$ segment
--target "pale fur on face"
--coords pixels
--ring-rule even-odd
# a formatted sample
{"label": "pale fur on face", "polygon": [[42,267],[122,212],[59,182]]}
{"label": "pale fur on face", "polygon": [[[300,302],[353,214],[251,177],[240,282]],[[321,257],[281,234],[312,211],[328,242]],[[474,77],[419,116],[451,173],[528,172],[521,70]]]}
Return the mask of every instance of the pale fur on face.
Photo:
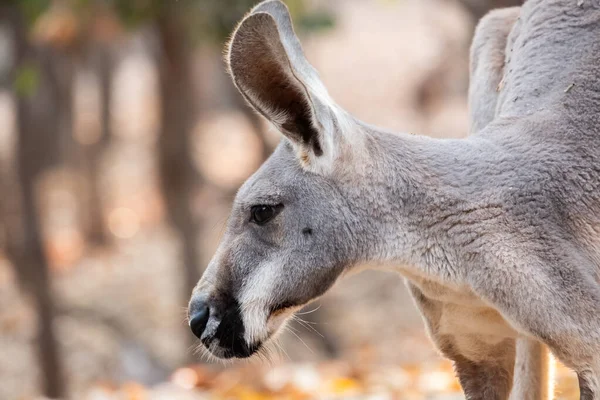
{"label": "pale fur on face", "polygon": [[270,294],[274,293],[274,287],[278,284],[277,267],[274,262],[260,266],[260,272],[253,274],[246,282],[242,288],[239,298],[240,307],[245,330],[244,334],[244,338],[248,344],[261,343],[267,339],[270,333],[268,329],[269,308],[273,301]]}
{"label": "pale fur on face", "polygon": [[278,301],[271,295],[277,291],[275,289],[281,281],[280,273],[282,269],[282,265],[276,262],[271,262],[260,267],[260,271],[252,275],[243,287],[239,296],[239,300],[243,323],[245,328],[244,339],[248,345],[263,343],[275,336],[293,314],[304,306],[302,305],[290,307],[270,315],[270,307]]}

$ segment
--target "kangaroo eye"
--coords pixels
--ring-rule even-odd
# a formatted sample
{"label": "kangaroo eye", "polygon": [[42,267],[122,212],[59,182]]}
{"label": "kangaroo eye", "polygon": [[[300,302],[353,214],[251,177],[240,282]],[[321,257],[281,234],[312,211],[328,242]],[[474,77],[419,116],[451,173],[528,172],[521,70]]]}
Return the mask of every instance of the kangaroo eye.
{"label": "kangaroo eye", "polygon": [[255,205],[257,206],[252,206],[251,211],[251,221],[259,225],[263,225],[270,221],[277,215],[283,206],[281,205],[274,206],[268,205]]}

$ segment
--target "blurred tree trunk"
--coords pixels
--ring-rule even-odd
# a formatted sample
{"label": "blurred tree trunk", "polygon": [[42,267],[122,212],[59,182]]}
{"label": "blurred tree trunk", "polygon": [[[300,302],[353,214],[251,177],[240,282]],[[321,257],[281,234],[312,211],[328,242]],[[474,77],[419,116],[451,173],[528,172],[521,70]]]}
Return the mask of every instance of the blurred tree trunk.
{"label": "blurred tree trunk", "polygon": [[56,161],[55,147],[44,145],[56,140],[58,121],[58,114],[55,108],[58,100],[46,76],[48,64],[46,54],[30,45],[28,41],[26,28],[18,7],[4,6],[0,13],[5,14],[14,32],[16,59],[14,78],[17,102],[17,122],[18,130],[15,161],[17,173],[13,194],[19,198],[12,205],[17,205],[19,218],[12,218],[7,227],[7,250],[22,286],[33,299],[38,318],[37,335],[38,356],[43,380],[43,391],[46,396],[53,398],[63,397],[66,391],[62,365],[53,322],[54,312],[54,301],[52,296],[48,264],[42,242],[41,226],[36,203],[35,184],[42,170],[49,165],[51,161]]}
{"label": "blurred tree trunk", "polygon": [[191,151],[190,136],[195,113],[191,72],[190,48],[183,26],[177,15],[177,3],[165,7],[157,22],[160,49],[159,60],[159,78],[162,120],[159,142],[159,163],[161,186],[170,222],[176,230],[183,247],[183,267],[185,290],[182,294],[182,301],[186,304],[193,289],[200,277],[199,258],[197,247],[198,224],[193,212],[193,194],[198,185],[202,184],[201,179],[194,166]]}
{"label": "blurred tree trunk", "polygon": [[101,131],[99,143],[103,144],[107,144],[110,140],[112,136],[111,115],[112,91],[112,77],[114,69],[114,56],[111,46],[107,44],[102,44],[98,46],[96,61],[96,70],[99,79],[100,95],[100,119]]}
{"label": "blurred tree trunk", "polygon": [[519,6],[523,4],[523,0],[458,0],[459,3],[464,6],[475,22],[479,21],[479,20],[492,9],[510,7],[515,6]]}
{"label": "blurred tree trunk", "polygon": [[87,242],[99,245],[106,245],[106,237],[104,229],[104,218],[102,212],[101,194],[99,189],[100,167],[103,145],[99,140],[95,143],[83,143],[77,139],[74,130],[74,113],[75,99],[74,95],[75,77],[80,66],[76,46],[70,46],[66,48],[48,48],[52,71],[50,81],[54,88],[57,98],[58,138],[63,164],[76,178],[76,188],[77,210],[79,226]]}
{"label": "blurred tree trunk", "polygon": [[107,245],[109,240],[103,212],[104,208],[103,195],[101,188],[101,174],[103,157],[112,137],[111,116],[112,90],[112,76],[114,68],[114,58],[111,46],[105,42],[93,46],[92,55],[92,67],[98,78],[99,86],[100,110],[100,131],[98,139],[92,143],[84,145],[84,169],[86,176],[86,180],[88,196],[87,203],[87,217],[85,221],[84,231],[88,242],[101,246]]}
{"label": "blurred tree trunk", "polygon": [[[425,122],[425,131],[429,130],[429,123],[433,118],[433,116],[443,103],[448,101],[449,96],[456,95],[457,91],[462,94],[467,92],[469,83],[468,76],[468,69],[469,51],[474,31],[480,19],[491,10],[495,9],[522,5],[523,0],[454,0],[464,8],[471,18],[470,33],[468,41],[457,44],[448,39],[445,33],[441,31],[441,40],[445,42],[443,48],[442,53],[437,64],[433,65],[416,88],[414,102],[415,107],[422,115]],[[458,66],[461,73],[458,80],[456,70]],[[467,64],[463,65],[466,60]]]}
{"label": "blurred tree trunk", "polygon": [[63,161],[71,161],[76,160],[79,155],[79,146],[73,134],[74,110],[74,79],[76,71],[72,54],[62,49],[45,46],[52,67],[50,83],[54,86],[54,91],[56,94],[56,101],[58,124],[58,136],[60,144]]}

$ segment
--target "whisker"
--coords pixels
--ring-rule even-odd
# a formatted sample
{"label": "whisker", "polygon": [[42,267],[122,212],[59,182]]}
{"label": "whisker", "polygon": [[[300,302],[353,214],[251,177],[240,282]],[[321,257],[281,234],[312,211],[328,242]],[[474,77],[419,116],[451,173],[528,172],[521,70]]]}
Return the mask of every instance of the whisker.
{"label": "whisker", "polygon": [[322,338],[324,338],[324,335],[322,334],[314,327],[307,322],[296,316],[294,316],[293,319],[306,329],[310,331],[312,331],[318,335]]}
{"label": "whisker", "polygon": [[196,346],[193,354],[196,356],[199,356],[201,361],[205,362],[209,362],[210,360],[210,356],[208,350],[201,344]]}
{"label": "whisker", "polygon": [[195,343],[187,347],[187,353],[191,353],[190,352],[194,355],[197,355],[198,351],[198,344]]}
{"label": "whisker", "polygon": [[187,325],[189,325],[189,317],[188,308],[187,306],[185,307],[181,307],[180,311],[183,317],[183,321],[181,321]]}
{"label": "whisker", "polygon": [[215,222],[211,228],[211,232],[215,232],[214,231],[217,227],[217,225],[220,225],[219,230],[220,228],[220,233],[222,236],[223,230],[227,221],[227,215],[225,216],[220,218]]}
{"label": "whisker", "polygon": [[264,347],[259,351],[263,352],[263,354],[268,365],[268,366],[272,368],[274,365],[274,361],[272,356],[271,349],[270,347]]}
{"label": "whisker", "polygon": [[324,322],[319,322],[309,321],[302,319],[303,322],[307,324],[314,325],[324,325],[329,324]]}
{"label": "whisker", "polygon": [[291,333],[309,350],[313,355],[314,353],[314,352],[301,338],[290,326],[286,326],[286,327],[289,331]]}
{"label": "whisker", "polygon": [[315,309],[308,311],[297,313],[295,314],[298,315],[304,315],[316,312],[318,310],[321,308],[321,304],[319,304]]}
{"label": "whisker", "polygon": [[296,333],[300,332],[292,326],[291,325],[287,325],[284,327],[288,330],[292,331]]}
{"label": "whisker", "polygon": [[285,355],[289,361],[292,361],[291,358],[279,341],[280,340],[274,340],[273,342],[277,349],[278,349],[285,354]]}
{"label": "whisker", "polygon": [[273,366],[275,362],[276,361],[280,361],[280,355],[275,346],[270,342],[267,347],[266,345],[265,351],[268,355],[268,359],[269,358],[271,362],[271,366]]}

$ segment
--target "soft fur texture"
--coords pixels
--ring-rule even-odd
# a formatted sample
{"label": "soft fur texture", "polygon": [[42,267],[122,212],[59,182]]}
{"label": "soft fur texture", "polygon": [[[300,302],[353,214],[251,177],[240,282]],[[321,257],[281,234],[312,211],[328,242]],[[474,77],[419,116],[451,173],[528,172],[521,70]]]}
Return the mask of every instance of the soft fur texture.
{"label": "soft fur texture", "polygon": [[[343,274],[362,264],[397,270],[403,275],[424,318],[430,337],[442,353],[453,361],[468,399],[546,399],[551,396],[550,361],[547,349],[579,375],[582,400],[600,399],[600,10],[594,1],[528,0],[523,7],[491,12],[478,26],[472,47],[470,99],[473,134],[465,139],[440,140],[406,134],[392,134],[357,121],[334,104],[303,54],[284,5],[277,1],[262,2],[241,23],[231,41],[229,59],[232,76],[242,95],[286,136],[273,155],[239,190],[221,246],[194,292],[192,304],[203,301],[210,305],[210,319],[202,340],[217,357],[227,355],[232,345],[217,334],[232,304],[241,311],[244,348],[257,349],[277,332],[287,315],[323,293]],[[262,227],[250,221],[250,207],[263,204],[284,205],[279,215]]]}

